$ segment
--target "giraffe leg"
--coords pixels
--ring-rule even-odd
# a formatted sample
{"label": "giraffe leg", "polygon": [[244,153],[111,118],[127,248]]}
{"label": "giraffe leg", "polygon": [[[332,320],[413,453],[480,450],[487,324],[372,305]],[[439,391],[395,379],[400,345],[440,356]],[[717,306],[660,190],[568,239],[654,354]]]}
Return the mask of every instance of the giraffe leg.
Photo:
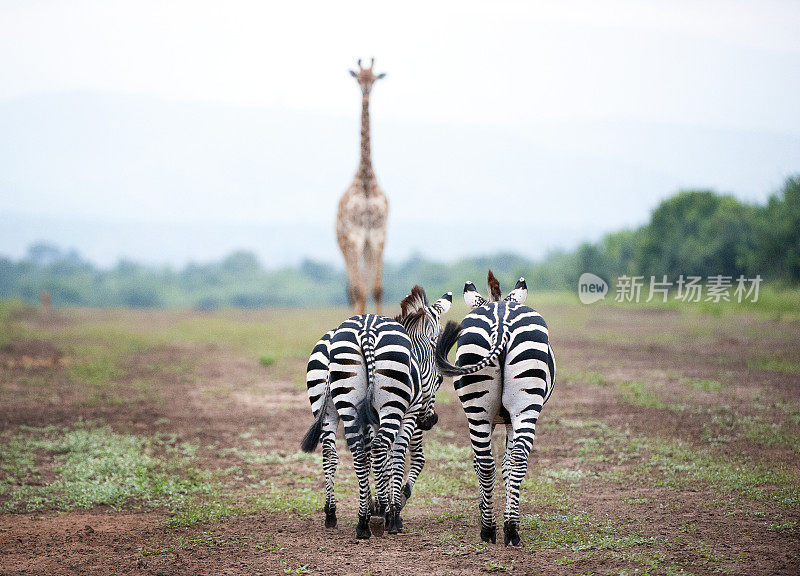
{"label": "giraffe leg", "polygon": [[359,256],[358,247],[351,241],[343,252],[345,260],[347,273],[349,281],[350,299],[353,304],[355,316],[364,314],[366,305],[366,293],[361,275],[359,269]]}
{"label": "giraffe leg", "polygon": [[379,233],[372,236],[368,247],[366,247],[366,261],[370,263],[371,270],[374,274],[372,285],[372,295],[375,301],[377,314],[382,314],[382,308],[383,289],[382,280],[383,254],[385,241],[383,233]]}

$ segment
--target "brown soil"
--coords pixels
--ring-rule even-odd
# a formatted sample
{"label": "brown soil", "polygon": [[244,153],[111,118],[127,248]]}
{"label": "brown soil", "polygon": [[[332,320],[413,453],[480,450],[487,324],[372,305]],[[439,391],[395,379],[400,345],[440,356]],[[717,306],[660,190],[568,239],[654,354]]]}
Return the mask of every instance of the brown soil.
{"label": "brown soil", "polygon": [[[647,573],[647,568],[601,551],[585,557],[560,550],[509,549],[500,544],[478,551],[477,493],[470,500],[442,498],[436,506],[417,506],[413,496],[403,516],[408,533],[361,541],[354,539],[355,501],[339,501],[339,530],[322,529],[322,512],[307,520],[263,511],[222,522],[177,529],[166,527],[167,511],[99,508],[87,511],[0,514],[0,574],[285,574],[289,573],[398,575],[483,574],[508,571],[515,574],[605,574],[633,566]],[[99,419],[119,430],[148,434],[164,430],[199,445],[237,446],[241,432],[251,430],[276,451],[293,454],[311,419],[305,392],[297,383],[276,378],[274,369],[215,345],[170,345],[129,358],[118,402],[93,404],[65,377],[62,354],[47,341],[21,341],[0,350],[4,402],[0,406],[0,432],[22,425],[71,424],[78,418]],[[767,528],[775,514],[764,503],[740,501],[733,507],[710,505],[711,492],[586,481],[572,495],[580,509],[647,537],[668,542],[655,573],[664,573],[673,562],[696,574],[799,574],[800,546],[796,531],[776,532]],[[560,382],[540,421],[531,469],[581,469],[573,437],[557,423],[562,419],[596,419],[640,433],[696,441],[709,415],[679,414],[622,403],[612,387],[579,385],[568,380]],[[554,343],[560,366],[578,370],[598,370],[620,379],[671,381],[665,370],[680,370],[682,376],[718,378],[721,356],[735,360],[771,352],[754,339],[721,337],[716,346],[700,341],[681,346],[654,344],[612,344],[589,341],[580,333],[567,333]],[[798,403],[799,375],[749,372],[745,363],[736,366],[746,377],[756,377],[763,394],[778,389],[782,398]],[[623,332],[627,321],[639,326],[646,336],[654,322],[676,324],[675,313],[606,311]],[[458,402],[437,405],[440,429],[454,431],[453,442],[467,446],[466,422]],[[800,467],[794,454],[767,447],[734,444],[720,449],[735,454],[745,450],[756,459],[778,458],[797,471]],[[16,381],[27,370],[51,370],[52,389],[44,400]],[[154,371],[153,365],[191,365],[191,376]],[[156,396],[138,397],[133,383],[143,379],[154,384]],[[441,534],[460,533],[461,547],[443,546]],[[170,552],[148,554],[174,545],[177,537],[196,543]],[[449,518],[432,514],[466,508],[467,518]],[[800,520],[797,508],[779,510],[785,519]],[[258,474],[269,482],[275,469],[262,465]],[[340,470],[352,464],[342,446]],[[725,391],[733,402],[741,391],[733,386]],[[291,370],[303,371],[303,359],[295,359]],[[613,470],[612,462],[598,467]],[[698,540],[709,547],[699,551]],[[570,555],[570,564],[558,560]]]}

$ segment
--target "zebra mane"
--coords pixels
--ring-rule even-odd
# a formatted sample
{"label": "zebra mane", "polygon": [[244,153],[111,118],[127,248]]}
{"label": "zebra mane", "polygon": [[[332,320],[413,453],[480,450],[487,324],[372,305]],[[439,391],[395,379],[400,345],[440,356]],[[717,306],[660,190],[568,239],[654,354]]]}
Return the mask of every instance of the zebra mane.
{"label": "zebra mane", "polygon": [[488,285],[490,294],[490,301],[495,302],[500,300],[502,295],[499,281],[498,281],[491,270],[488,271],[487,281]]}
{"label": "zebra mane", "polygon": [[428,302],[424,289],[420,285],[415,285],[408,296],[401,301],[401,311],[400,315],[396,316],[395,320],[404,326],[407,330],[415,326],[418,321],[422,319],[425,315]]}

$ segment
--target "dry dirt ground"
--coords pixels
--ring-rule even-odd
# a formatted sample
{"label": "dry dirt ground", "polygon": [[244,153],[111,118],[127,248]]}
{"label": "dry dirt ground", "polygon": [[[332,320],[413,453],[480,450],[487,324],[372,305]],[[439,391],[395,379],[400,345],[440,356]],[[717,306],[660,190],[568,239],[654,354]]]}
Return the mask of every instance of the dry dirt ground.
{"label": "dry dirt ground", "polygon": [[[338,530],[323,529],[321,460],[298,453],[299,440],[312,421],[303,383],[305,358],[317,337],[346,316],[345,310],[227,312],[223,313],[65,309],[43,316],[33,309],[11,309],[0,349],[0,574],[330,574],[415,575],[511,573],[525,574],[800,574],[800,324],[746,315],[712,316],[681,310],[552,304],[536,306],[548,321],[559,372],[557,387],[543,413],[523,492],[522,548],[482,544],[478,536],[477,494],[463,413],[448,380],[437,398],[438,425],[426,438],[427,465],[404,513],[405,534],[355,540],[356,495],[350,457],[340,439]],[[494,503],[502,525],[503,491],[499,481]]]}

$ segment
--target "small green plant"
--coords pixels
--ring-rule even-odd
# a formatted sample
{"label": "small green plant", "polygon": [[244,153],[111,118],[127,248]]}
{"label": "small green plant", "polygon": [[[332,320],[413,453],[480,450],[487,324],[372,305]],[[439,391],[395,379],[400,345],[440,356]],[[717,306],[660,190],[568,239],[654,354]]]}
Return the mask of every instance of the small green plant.
{"label": "small green plant", "polygon": [[798,521],[785,521],[783,522],[774,523],[769,526],[770,531],[781,532],[792,532],[797,531],[798,525]]}
{"label": "small green plant", "polygon": [[166,521],[166,525],[170,527],[183,527],[212,522],[220,522],[245,512],[245,508],[241,505],[226,499],[221,499],[202,503],[185,505],[175,514]]}
{"label": "small green plant", "polygon": [[270,366],[275,363],[277,359],[275,355],[270,353],[259,356],[259,363],[263,366]]}
{"label": "small green plant", "polygon": [[92,359],[73,364],[69,368],[69,375],[72,381],[87,384],[92,384],[96,385],[112,383],[124,375],[124,371],[117,366],[115,360],[109,356],[102,355]]}
{"label": "small green plant", "polygon": [[722,385],[719,381],[715,380],[699,379],[688,379],[683,382],[690,387],[700,391],[711,392],[717,392],[722,389]]}
{"label": "small green plant", "polygon": [[255,547],[259,550],[270,552],[283,550],[283,546],[279,544],[273,542],[273,538],[271,534],[267,534],[264,539],[263,544],[258,545]]}
{"label": "small green plant", "polygon": [[645,387],[644,383],[640,382],[624,382],[618,386],[620,397],[624,402],[639,406],[660,409],[665,409],[668,407],[657,394]]}

